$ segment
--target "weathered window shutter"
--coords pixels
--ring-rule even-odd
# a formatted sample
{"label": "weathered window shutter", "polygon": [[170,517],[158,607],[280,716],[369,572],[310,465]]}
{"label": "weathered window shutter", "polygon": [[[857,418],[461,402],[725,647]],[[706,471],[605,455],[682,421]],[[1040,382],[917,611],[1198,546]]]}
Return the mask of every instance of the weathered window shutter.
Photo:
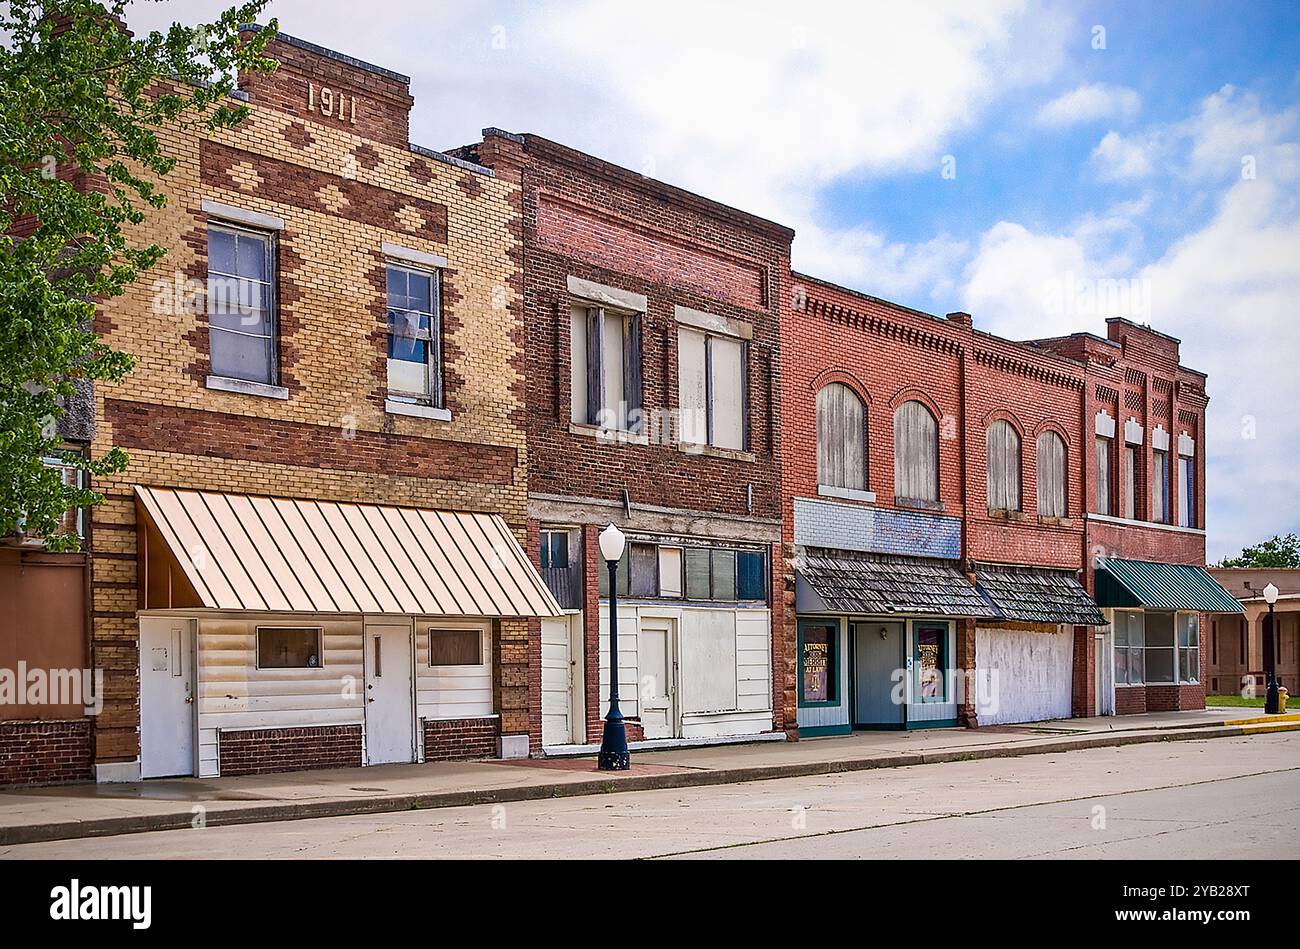
{"label": "weathered window shutter", "polygon": [[602,308],[592,307],[587,310],[587,424],[597,425],[603,400],[603,384],[602,361],[604,334],[604,314]]}
{"label": "weathered window shutter", "polygon": [[626,331],[626,343],[624,349],[624,382],[628,431],[639,434],[645,429],[641,411],[643,407],[642,384],[642,318],[640,314],[636,314],[627,321]]}
{"label": "weathered window shutter", "polygon": [[1066,517],[1066,473],[1064,443],[1056,432],[1044,431],[1037,440],[1037,494],[1039,515],[1047,517]]}
{"label": "weathered window shutter", "polygon": [[988,506],[991,510],[1020,510],[1020,465],[1019,436],[1014,427],[1004,420],[998,420],[989,426],[986,437],[987,443],[987,472]]}
{"label": "weathered window shutter", "polygon": [[899,406],[894,413],[895,439],[895,492],[898,497],[930,501],[938,501],[938,460],[939,456],[937,422],[934,416],[925,405],[916,401],[908,401]]}
{"label": "weathered window shutter", "polygon": [[858,490],[866,490],[865,465],[865,415],[863,403],[851,389],[841,383],[831,383],[823,388],[817,395],[817,439],[819,484]]}

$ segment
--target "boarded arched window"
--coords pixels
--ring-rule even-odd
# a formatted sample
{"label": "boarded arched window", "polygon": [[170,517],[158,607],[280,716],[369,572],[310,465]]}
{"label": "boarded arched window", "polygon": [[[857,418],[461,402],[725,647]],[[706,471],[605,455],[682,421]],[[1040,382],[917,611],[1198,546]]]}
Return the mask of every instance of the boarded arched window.
{"label": "boarded arched window", "polygon": [[1066,495],[1067,483],[1065,446],[1060,436],[1049,430],[1042,433],[1037,440],[1037,493],[1038,515],[1048,517],[1066,517]]}
{"label": "boarded arched window", "polygon": [[822,485],[858,490],[866,490],[866,462],[865,407],[855,392],[847,386],[839,383],[831,383],[819,391],[817,397],[817,438],[818,482]]}
{"label": "boarded arched window", "polygon": [[988,509],[993,510],[1020,511],[1020,437],[1014,427],[1004,419],[992,422],[987,431],[987,475]]}
{"label": "boarded arched window", "polygon": [[908,401],[899,406],[894,412],[895,469],[895,493],[897,497],[931,501],[938,501],[939,456],[937,420],[925,405],[917,401]]}

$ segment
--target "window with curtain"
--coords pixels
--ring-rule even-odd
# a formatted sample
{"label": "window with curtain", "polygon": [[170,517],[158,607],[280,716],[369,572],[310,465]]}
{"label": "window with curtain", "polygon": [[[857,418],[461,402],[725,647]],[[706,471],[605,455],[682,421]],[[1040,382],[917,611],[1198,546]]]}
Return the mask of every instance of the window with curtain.
{"label": "window with curtain", "polygon": [[578,306],[571,310],[571,418],[574,423],[592,425],[607,430],[638,433],[642,431],[641,315],[598,307]]}
{"label": "window with curtain", "polygon": [[1021,510],[1020,481],[1020,437],[1014,427],[1004,419],[991,423],[986,433],[987,451],[987,497],[989,510],[1016,511]]}
{"label": "window with curtain", "polygon": [[395,400],[442,407],[443,401],[440,316],[439,309],[439,276],[437,271],[426,271],[389,263],[386,273],[387,293],[387,313],[389,328],[387,370],[389,396]]}
{"label": "window with curtain", "polygon": [[894,412],[895,465],[895,495],[900,498],[937,502],[939,498],[939,453],[937,420],[927,407],[919,401],[907,401],[900,405]]}
{"label": "window with curtain", "polygon": [[1052,431],[1045,431],[1037,438],[1037,503],[1039,516],[1061,518],[1067,516],[1067,478],[1065,445],[1060,436]]}
{"label": "window with curtain", "polygon": [[817,393],[817,437],[818,483],[827,486],[857,490],[866,490],[866,446],[865,407],[862,401],[852,389],[840,383],[830,383]]}

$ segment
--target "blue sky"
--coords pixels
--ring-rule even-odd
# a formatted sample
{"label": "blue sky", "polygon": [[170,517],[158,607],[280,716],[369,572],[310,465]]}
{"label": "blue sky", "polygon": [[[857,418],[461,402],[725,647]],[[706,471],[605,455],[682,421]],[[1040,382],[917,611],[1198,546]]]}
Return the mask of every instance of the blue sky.
{"label": "blue sky", "polygon": [[[1212,560],[1279,532],[1300,531],[1300,13],[1296,3],[1029,3],[1012,0],[942,3],[665,0],[649,5],[596,0],[543,3],[382,1],[364,8],[331,0],[273,0],[269,9],[284,31],[413,76],[412,140],[439,149],[474,141],[485,125],[541,134],[794,227],[797,268],[934,313],[965,308],[982,329],[1019,339],[1082,330],[1103,334],[1106,315],[1128,316],[1183,339],[1183,363],[1210,374],[1208,548]],[[210,16],[223,5],[207,0],[138,4],[129,16],[136,30]],[[1061,296],[1061,289],[1119,280],[1137,291],[1103,306]]]}

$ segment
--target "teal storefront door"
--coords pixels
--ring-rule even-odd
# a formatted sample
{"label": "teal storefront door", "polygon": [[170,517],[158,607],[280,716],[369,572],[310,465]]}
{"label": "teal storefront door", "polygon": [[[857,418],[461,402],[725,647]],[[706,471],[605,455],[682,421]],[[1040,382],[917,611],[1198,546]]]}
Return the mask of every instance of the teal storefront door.
{"label": "teal storefront door", "polygon": [[897,622],[877,622],[856,622],[852,624],[854,643],[854,726],[880,728],[902,728],[905,721],[905,701],[896,701],[897,672],[903,665],[904,624]]}

